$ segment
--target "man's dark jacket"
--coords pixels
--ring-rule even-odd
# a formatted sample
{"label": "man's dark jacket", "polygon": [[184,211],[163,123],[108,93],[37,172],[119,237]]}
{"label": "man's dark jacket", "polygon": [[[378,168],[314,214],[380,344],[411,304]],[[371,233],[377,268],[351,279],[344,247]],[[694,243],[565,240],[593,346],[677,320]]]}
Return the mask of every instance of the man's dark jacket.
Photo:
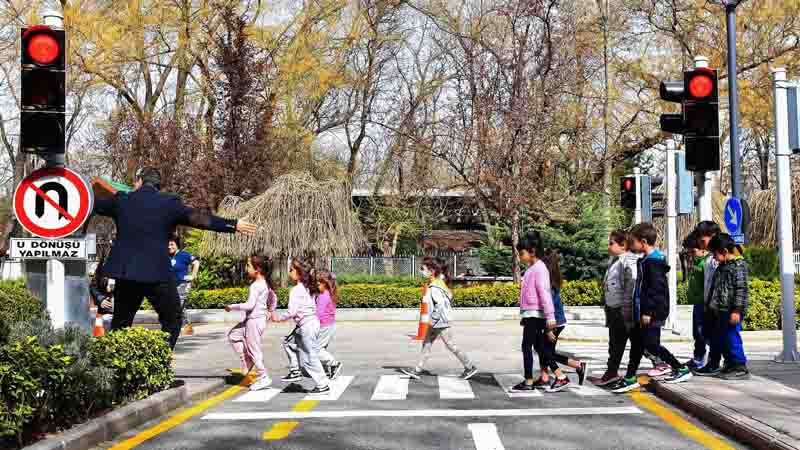
{"label": "man's dark jacket", "polygon": [[198,211],[184,205],[178,197],[160,192],[150,185],[145,185],[131,193],[119,192],[109,199],[95,200],[94,213],[112,218],[116,225],[116,236],[109,256],[104,265],[104,272],[107,277],[146,283],[156,283],[167,282],[171,276],[168,252],[168,241],[176,226],[181,225],[219,232],[235,233],[236,221],[225,219]]}

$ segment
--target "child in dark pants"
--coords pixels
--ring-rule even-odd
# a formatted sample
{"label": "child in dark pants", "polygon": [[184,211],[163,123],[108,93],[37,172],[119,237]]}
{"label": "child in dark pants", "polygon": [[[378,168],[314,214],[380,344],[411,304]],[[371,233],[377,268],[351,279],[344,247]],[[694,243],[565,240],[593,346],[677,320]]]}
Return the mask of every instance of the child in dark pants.
{"label": "child in dark pants", "polygon": [[693,359],[687,362],[687,365],[691,370],[696,371],[703,367],[705,363],[706,350],[707,344],[705,337],[705,332],[703,323],[704,315],[704,269],[706,262],[706,257],[707,251],[701,247],[698,237],[698,232],[692,231],[683,242],[683,246],[691,259],[692,263],[692,269],[689,275],[688,280],[687,299],[693,305],[692,324],[692,332],[694,343]]}
{"label": "child in dark pants", "polygon": [[748,266],[742,255],[741,249],[728,234],[720,233],[710,241],[709,247],[719,265],[715,272],[706,307],[707,311],[706,317],[710,319],[709,325],[713,327],[711,349],[707,365],[711,369],[718,370],[721,357],[724,356],[726,364],[718,376],[728,380],[749,379],[749,373],[740,333],[748,302]]}
{"label": "child in dark pants", "polygon": [[[651,223],[639,223],[631,229],[632,243],[632,251],[644,255],[638,262],[637,271],[638,275],[634,295],[634,317],[638,318],[641,325],[641,335],[644,348],[650,353],[658,357],[672,367],[672,374],[664,380],[668,383],[678,383],[690,380],[693,375],[686,365],[678,361],[672,353],[661,345],[660,335],[661,329],[669,314],[669,293],[667,283],[667,274],[670,268],[666,263],[665,257],[655,246],[657,238],[657,231]],[[620,393],[629,391],[633,385],[638,384],[635,376],[624,379],[621,383],[613,392]],[[635,374],[638,369],[641,355],[631,355],[631,363],[628,368],[628,372]]]}

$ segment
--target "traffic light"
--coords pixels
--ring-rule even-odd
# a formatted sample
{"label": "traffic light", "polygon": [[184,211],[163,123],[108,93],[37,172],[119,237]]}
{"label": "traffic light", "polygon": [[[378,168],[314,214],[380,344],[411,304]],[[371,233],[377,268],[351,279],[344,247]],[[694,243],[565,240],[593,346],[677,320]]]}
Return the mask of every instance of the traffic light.
{"label": "traffic light", "polygon": [[636,177],[632,176],[625,176],[620,178],[620,207],[624,209],[636,209],[636,192],[637,188]]}
{"label": "traffic light", "polygon": [[21,65],[20,142],[22,151],[41,155],[65,153],[65,69],[66,63],[65,32],[41,25],[21,29]]}
{"label": "traffic light", "polygon": [[665,197],[664,193],[657,193],[651,192],[657,187],[663,184],[663,177],[652,177],[648,175],[642,175],[640,179],[642,220],[646,222],[652,221],[653,217],[659,217],[664,216],[665,208],[655,208],[652,206],[656,203],[664,201]]}
{"label": "traffic light", "polygon": [[682,114],[662,114],[660,118],[660,126],[663,131],[675,134],[683,134],[686,152],[686,168],[691,171],[701,172],[719,170],[720,166],[719,143],[718,79],[716,71],[706,68],[698,68],[684,72],[684,79],[682,83],[673,81],[661,82],[659,91],[661,99],[682,104]]}

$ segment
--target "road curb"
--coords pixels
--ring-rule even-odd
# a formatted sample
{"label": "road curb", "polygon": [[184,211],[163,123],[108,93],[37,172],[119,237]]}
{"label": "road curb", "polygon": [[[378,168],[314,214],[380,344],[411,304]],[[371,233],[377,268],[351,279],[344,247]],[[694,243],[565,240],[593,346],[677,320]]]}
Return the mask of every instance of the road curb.
{"label": "road curb", "polygon": [[800,450],[800,441],[748,416],[741,414],[730,408],[701,396],[692,393],[679,385],[673,385],[651,382],[647,386],[656,396],[670,403],[715,428],[724,434],[732,437],[757,449],[782,450]]}
{"label": "road curb", "polygon": [[225,384],[223,379],[207,382],[203,387],[191,388],[182,380],[177,380],[181,385],[152,395],[147,398],[116,409],[102,416],[71,428],[63,432],[24,448],[23,450],[85,450],[103,442],[111,440],[124,433],[151,420],[155,419],[189,403],[206,398],[223,388]]}

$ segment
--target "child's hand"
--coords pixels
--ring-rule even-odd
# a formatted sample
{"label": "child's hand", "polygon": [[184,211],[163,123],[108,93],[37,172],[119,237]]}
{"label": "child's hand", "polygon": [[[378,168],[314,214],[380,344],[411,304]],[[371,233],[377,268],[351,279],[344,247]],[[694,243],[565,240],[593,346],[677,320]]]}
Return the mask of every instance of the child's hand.
{"label": "child's hand", "polygon": [[225,304],[224,309],[226,312],[230,312],[231,310],[231,309],[230,305],[226,305]]}
{"label": "child's hand", "polygon": [[113,306],[113,303],[109,300],[103,300],[101,304],[101,307],[106,310],[111,310]]}
{"label": "child's hand", "polygon": [[739,312],[732,312],[730,316],[730,324],[733,325],[739,324],[741,320],[741,316]]}
{"label": "child's hand", "polygon": [[642,315],[641,317],[641,321],[642,325],[646,327],[650,325],[651,319],[651,317],[647,315]]}
{"label": "child's hand", "polygon": [[550,331],[546,334],[549,340],[554,343],[557,341],[557,337],[554,332]]}
{"label": "child's hand", "polygon": [[554,320],[547,320],[546,325],[548,329],[551,329],[556,328],[557,324],[558,323]]}

